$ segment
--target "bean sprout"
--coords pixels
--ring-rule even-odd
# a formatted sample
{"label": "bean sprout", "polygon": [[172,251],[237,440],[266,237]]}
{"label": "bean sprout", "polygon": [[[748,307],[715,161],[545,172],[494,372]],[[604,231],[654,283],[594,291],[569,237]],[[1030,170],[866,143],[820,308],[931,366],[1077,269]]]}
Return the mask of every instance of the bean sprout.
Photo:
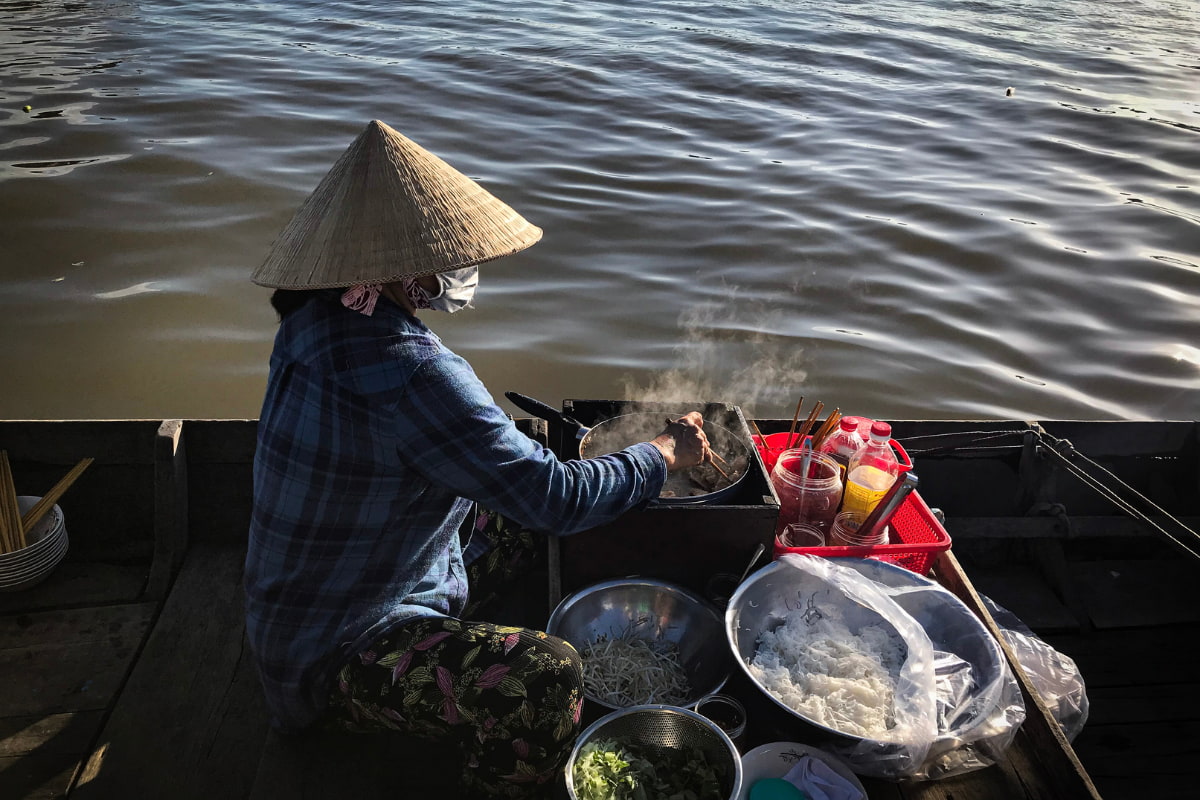
{"label": "bean sprout", "polygon": [[653,703],[680,705],[688,700],[691,690],[675,643],[660,639],[651,641],[635,637],[631,628],[618,637],[602,636],[584,648],[581,654],[583,665],[583,678],[586,691],[595,698],[617,708]]}

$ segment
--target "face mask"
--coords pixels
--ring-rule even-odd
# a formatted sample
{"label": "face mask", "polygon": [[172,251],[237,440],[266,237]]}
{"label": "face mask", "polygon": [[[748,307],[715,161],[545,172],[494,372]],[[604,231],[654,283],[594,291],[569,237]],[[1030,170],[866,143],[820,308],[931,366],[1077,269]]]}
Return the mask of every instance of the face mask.
{"label": "face mask", "polygon": [[430,295],[423,288],[419,290],[425,294],[429,309],[453,313],[465,308],[470,307],[478,284],[478,267],[469,267],[464,269],[438,273],[437,277],[440,290],[437,294]]}

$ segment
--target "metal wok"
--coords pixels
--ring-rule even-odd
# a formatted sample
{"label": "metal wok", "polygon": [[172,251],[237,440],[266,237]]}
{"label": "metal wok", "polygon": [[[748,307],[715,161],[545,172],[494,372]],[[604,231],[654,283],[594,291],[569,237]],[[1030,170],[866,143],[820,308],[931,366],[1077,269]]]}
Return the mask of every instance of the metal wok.
{"label": "metal wok", "polygon": [[[505,396],[520,409],[560,427],[566,443],[573,439],[578,443],[579,458],[593,458],[621,450],[633,444],[649,441],[663,431],[667,415],[662,412],[635,412],[616,416],[587,427],[567,414],[535,399],[513,392],[505,392]],[[710,465],[702,465],[677,472],[669,476],[662,492],[655,502],[662,504],[711,504],[727,501],[739,490],[752,462],[749,446],[727,428],[705,420],[703,427],[713,452],[725,459],[720,468],[731,478],[729,483]]]}

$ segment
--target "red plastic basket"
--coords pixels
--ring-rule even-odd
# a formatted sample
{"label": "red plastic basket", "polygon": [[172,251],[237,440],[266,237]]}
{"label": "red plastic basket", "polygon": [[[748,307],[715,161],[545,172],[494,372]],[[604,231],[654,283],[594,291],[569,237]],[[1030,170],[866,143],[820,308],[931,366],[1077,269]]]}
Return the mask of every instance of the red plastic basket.
{"label": "red plastic basket", "polygon": [[826,557],[868,557],[896,564],[919,574],[925,575],[932,566],[937,554],[952,548],[949,535],[916,490],[912,491],[896,511],[890,521],[889,544],[857,547],[838,546],[799,548],[788,548],[775,544],[775,559],[786,553],[809,554]]}
{"label": "red plastic basket", "polygon": [[[779,446],[772,447],[767,440],[773,440],[777,443],[780,439],[787,440],[787,432],[765,435],[764,438],[754,434],[751,437],[768,471],[773,468],[780,455],[786,448]],[[889,443],[897,459],[900,474],[910,471],[913,467],[911,459],[900,443],[894,439],[890,439]],[[812,436],[806,436],[804,441],[811,442]]]}

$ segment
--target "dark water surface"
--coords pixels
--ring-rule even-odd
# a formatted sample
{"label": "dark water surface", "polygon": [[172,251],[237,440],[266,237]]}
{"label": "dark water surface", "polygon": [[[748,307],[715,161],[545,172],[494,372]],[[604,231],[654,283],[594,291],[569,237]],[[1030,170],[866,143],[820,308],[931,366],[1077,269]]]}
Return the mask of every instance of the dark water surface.
{"label": "dark water surface", "polygon": [[798,395],[880,418],[1198,418],[1200,407],[1200,4],[1193,0],[989,2],[594,2],[196,2],[0,2],[0,418],[256,417],[275,323],[267,294],[247,279],[296,207],[370,118],[382,119],[476,179],[547,232],[542,242],[519,256],[486,265],[475,311],[426,318],[447,343],[470,360],[496,396],[509,388],[544,399],[650,397],[662,392],[740,403],[756,416],[790,416]]}

